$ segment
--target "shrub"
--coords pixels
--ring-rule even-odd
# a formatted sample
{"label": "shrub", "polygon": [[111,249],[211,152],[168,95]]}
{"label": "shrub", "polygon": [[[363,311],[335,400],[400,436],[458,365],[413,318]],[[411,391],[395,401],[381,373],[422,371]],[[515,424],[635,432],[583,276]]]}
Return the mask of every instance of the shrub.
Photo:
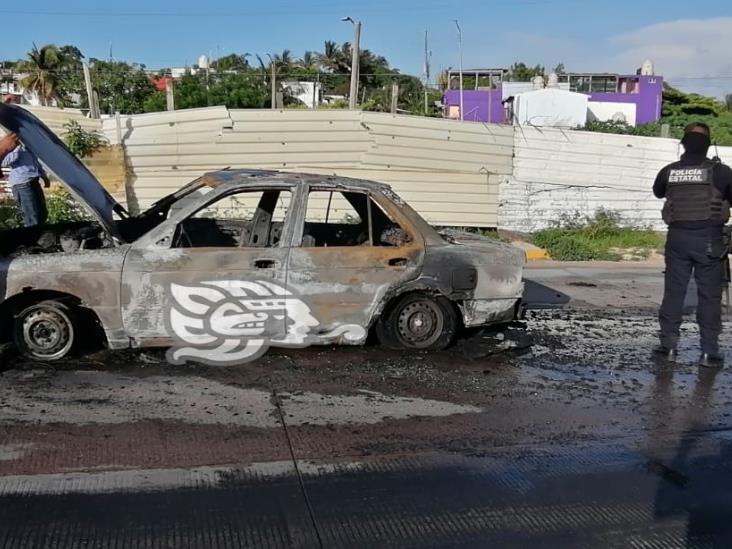
{"label": "shrub", "polygon": [[22,220],[20,212],[13,200],[3,199],[0,203],[0,230],[5,230],[20,227],[22,224]]}
{"label": "shrub", "polygon": [[84,130],[77,121],[73,120],[63,125],[65,130],[64,141],[71,152],[81,158],[85,158],[90,156],[96,151],[106,146],[107,142],[106,138],[97,132],[92,132]]}
{"label": "shrub", "polygon": [[637,250],[636,256],[648,256],[651,250],[659,249],[663,246],[664,238],[649,228],[623,226],[621,216],[616,212],[599,209],[593,217],[569,216],[562,216],[555,227],[539,231],[533,235],[532,243],[548,251],[552,258],[563,261],[620,260],[622,256],[613,249],[632,249]]}
{"label": "shrub", "polygon": [[54,224],[87,220],[89,219],[87,212],[71,194],[63,188],[58,187],[46,193],[46,198],[48,213],[48,224]]}

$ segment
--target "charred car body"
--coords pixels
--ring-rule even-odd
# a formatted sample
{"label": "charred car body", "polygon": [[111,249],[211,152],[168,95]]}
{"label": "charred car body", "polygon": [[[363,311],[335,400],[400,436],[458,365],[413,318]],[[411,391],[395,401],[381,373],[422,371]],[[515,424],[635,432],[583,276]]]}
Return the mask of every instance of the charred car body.
{"label": "charred car body", "polygon": [[[269,341],[271,345],[362,344],[372,328],[385,345],[430,350],[447,346],[460,326],[479,326],[509,322],[521,314],[525,253],[517,248],[470,234],[437,232],[384,184],[338,177],[250,170],[224,170],[204,175],[137,216],[130,216],[41,122],[17,107],[1,105],[0,124],[17,133],[94,216],[94,221],[0,232],[0,321],[24,353],[40,359],[52,360],[64,357],[95,325],[111,349],[175,345],[177,336],[169,316],[178,303],[202,318],[188,325],[197,327],[200,341],[209,341],[204,332],[214,326],[195,288],[229,288],[233,280],[252,294],[240,319],[250,337]],[[176,289],[193,289],[176,303]]]}

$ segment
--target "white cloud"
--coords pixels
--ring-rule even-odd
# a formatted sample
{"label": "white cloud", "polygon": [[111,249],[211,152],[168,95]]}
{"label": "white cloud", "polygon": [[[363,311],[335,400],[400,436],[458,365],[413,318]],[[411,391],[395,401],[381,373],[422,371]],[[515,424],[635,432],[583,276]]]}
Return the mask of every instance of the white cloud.
{"label": "white cloud", "polygon": [[498,42],[492,34],[474,40],[466,56],[467,65],[483,66],[489,53],[492,65],[501,64],[507,66],[518,59],[532,65],[538,63],[550,68],[561,62],[571,71],[594,72],[613,72],[633,75],[646,59],[653,60],[656,73],[684,91],[693,91],[720,98],[732,91],[732,78],[719,78],[732,76],[732,17],[713,17],[701,19],[686,19],[656,23],[619,34],[606,36],[597,35],[591,39],[568,36],[521,30],[505,31]]}
{"label": "white cloud", "polygon": [[732,49],[732,17],[717,17],[704,19],[687,19],[654,24],[612,37],[609,41],[620,50],[607,61],[614,67],[637,67],[646,59],[650,59],[654,62],[657,73],[663,75],[667,80],[680,86],[684,89],[719,96],[732,92],[732,79],[717,78],[723,76],[732,76],[732,60],[730,56]]}

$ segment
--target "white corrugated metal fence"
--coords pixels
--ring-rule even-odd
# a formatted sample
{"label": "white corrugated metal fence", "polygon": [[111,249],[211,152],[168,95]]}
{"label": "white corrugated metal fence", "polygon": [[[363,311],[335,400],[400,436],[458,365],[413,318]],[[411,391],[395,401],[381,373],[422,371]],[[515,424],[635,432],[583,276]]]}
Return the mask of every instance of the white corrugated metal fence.
{"label": "white corrugated metal fence", "polygon": [[[131,211],[140,210],[206,172],[226,168],[259,168],[349,176],[388,183],[431,223],[438,225],[499,227],[507,230],[530,232],[552,225],[565,217],[592,215],[599,207],[618,212],[627,223],[663,229],[660,216],[661,202],[652,196],[651,186],[660,167],[677,159],[682,149],[676,140],[527,127],[518,128],[470,122],[344,110],[234,110],[218,107],[126,116],[102,121],[86,119],[79,110],[34,107],[30,109],[59,134],[68,120],[76,120],[87,130],[102,129],[112,144],[123,144],[126,158],[127,182],[122,192]],[[732,147],[721,147],[710,152],[732,164]]]}
{"label": "white corrugated metal fence", "polygon": [[[212,108],[122,117],[120,123],[128,164],[128,204],[141,209],[205,172],[225,168],[258,168],[330,174],[368,179],[388,183],[433,224],[492,226],[497,225],[498,193],[501,181],[512,173],[513,129],[494,125],[467,124],[456,121],[355,111],[233,110]],[[118,134],[115,120],[106,120],[103,131],[113,142]]]}

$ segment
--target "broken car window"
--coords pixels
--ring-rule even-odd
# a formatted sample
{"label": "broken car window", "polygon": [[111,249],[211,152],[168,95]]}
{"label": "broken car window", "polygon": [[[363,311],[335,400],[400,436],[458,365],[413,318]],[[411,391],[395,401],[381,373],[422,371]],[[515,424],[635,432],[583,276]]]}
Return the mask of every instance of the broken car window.
{"label": "broken car window", "polygon": [[279,245],[285,219],[290,203],[290,192],[286,190],[268,190],[264,191],[247,191],[230,194],[219,198],[214,202],[206,206],[182,222],[178,227],[175,240],[176,247],[194,248],[207,247],[274,247]]}
{"label": "broken car window", "polygon": [[407,233],[402,230],[367,193],[346,191],[313,190],[309,193],[302,243],[302,247],[362,246],[399,246],[409,241]]}

